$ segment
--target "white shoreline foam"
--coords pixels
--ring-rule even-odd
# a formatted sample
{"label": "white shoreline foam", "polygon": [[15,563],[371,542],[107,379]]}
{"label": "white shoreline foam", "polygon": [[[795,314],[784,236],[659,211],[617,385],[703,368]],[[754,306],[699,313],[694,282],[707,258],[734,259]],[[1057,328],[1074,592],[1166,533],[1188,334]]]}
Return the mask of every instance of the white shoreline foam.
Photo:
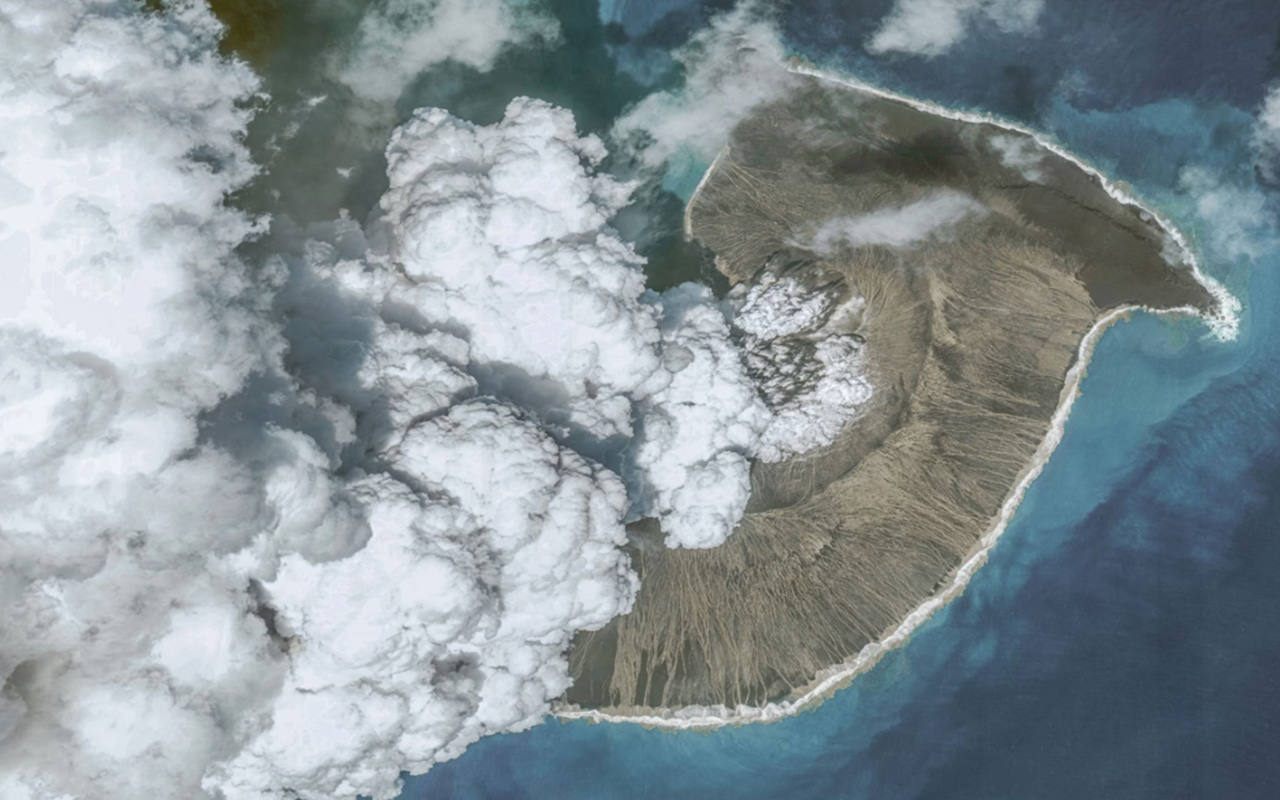
{"label": "white shoreline foam", "polygon": [[[1111,197],[1148,213],[1178,244],[1195,277],[1218,302],[1218,313],[1206,314],[1191,306],[1159,310],[1137,305],[1118,307],[1100,318],[1080,341],[1075,362],[1068,371],[1059,403],[1047,432],[1025,472],[1003,504],[998,519],[959,568],[945,590],[918,605],[888,636],[864,646],[854,658],[820,671],[808,691],[796,699],[759,706],[693,706],[674,709],[666,716],[611,714],[595,710],[563,708],[552,711],[557,718],[634,724],[671,729],[706,729],[730,725],[777,721],[818,705],[827,696],[876,664],[884,654],[905,643],[913,632],[957,596],[962,593],[1009,524],[1030,485],[1037,479],[1064,435],[1066,423],[1094,349],[1103,332],[1115,321],[1137,310],[1159,315],[1187,314],[1203,318],[1214,335],[1225,342],[1237,338],[1241,303],[1221,283],[1203,273],[1184,236],[1165,218],[1110,182],[1100,171],[1031,130],[990,115],[956,111],[928,102],[876,88],[851,78],[825,73],[810,66],[791,64],[789,70],[907,104],[918,109],[952,119],[996,126],[1032,137],[1037,143],[1095,176]],[[688,210],[727,150],[722,150],[697,186],[686,209],[685,224],[688,233]]]}
{"label": "white shoreline foam", "polygon": [[935,103],[882,89],[853,78],[823,71],[809,65],[792,63],[786,67],[790,71],[905,104],[922,111],[946,118],[973,123],[989,125],[1028,136],[1049,151],[1069,161],[1099,180],[1101,186],[1115,200],[1138,209],[1151,217],[1178,245],[1195,278],[1218,302],[1218,312],[1213,314],[1192,313],[1203,318],[1217,338],[1224,341],[1235,340],[1238,335],[1241,304],[1222,284],[1202,271],[1198,260],[1181,231],[1159,212],[1142,203],[1138,198],[1114,185],[1101,171],[1038,132],[994,115],[952,110]]}
{"label": "white shoreline foam", "polygon": [[[1141,202],[1138,198],[1114,185],[1101,171],[1037,131],[993,115],[949,109],[930,101],[919,99],[876,87],[854,78],[824,71],[810,65],[791,63],[785,67],[790,71],[905,104],[919,110],[949,119],[988,125],[1029,136],[1042,147],[1074,164],[1099,180],[1101,186],[1113,199],[1136,208],[1148,215],[1174,240],[1197,281],[1214,297],[1219,307],[1216,314],[1193,313],[1203,318],[1213,334],[1222,341],[1233,341],[1238,337],[1241,303],[1220,282],[1202,272],[1198,259],[1181,231],[1159,212]],[[727,145],[717,156],[697,185],[686,206],[683,228],[687,236],[691,234],[690,210],[710,176],[728,151]]]}
{"label": "white shoreline foam", "polygon": [[698,196],[722,159],[730,151],[727,144],[719,152],[700,180],[686,205],[683,217],[683,231],[686,236],[692,238],[691,210]]}

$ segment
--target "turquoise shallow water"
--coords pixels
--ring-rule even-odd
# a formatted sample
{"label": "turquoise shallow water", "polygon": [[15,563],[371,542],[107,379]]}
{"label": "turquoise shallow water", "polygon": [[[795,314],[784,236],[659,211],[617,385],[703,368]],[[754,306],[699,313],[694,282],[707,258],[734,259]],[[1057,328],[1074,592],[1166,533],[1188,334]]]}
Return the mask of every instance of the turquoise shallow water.
{"label": "turquoise shallow water", "polygon": [[[857,49],[858,34],[837,35],[886,4],[793,3],[787,21],[797,49],[905,92],[1022,117],[1133,187],[1191,234],[1206,267],[1245,300],[1245,321],[1236,343],[1210,341],[1200,323],[1138,316],[1109,330],[1098,346],[1062,443],[966,593],[915,633],[910,642],[817,709],[775,724],[676,734],[625,725],[550,722],[523,733],[485,738],[460,758],[406,783],[404,798],[1054,798],[1280,798],[1280,670],[1280,352],[1275,316],[1280,287],[1275,201],[1256,181],[1248,143],[1254,105],[1262,95],[1280,19],[1278,10],[1248,1],[1211,6],[1170,2],[1107,6],[1112,38],[1078,49],[1095,25],[1082,11],[1049,10],[1032,43],[986,34],[936,62],[872,61]],[[1192,44],[1195,69],[1132,69]],[[673,188],[683,188],[692,170],[668,177]],[[1188,14],[1206,21],[1189,32]]]}
{"label": "turquoise shallow water", "polygon": [[[647,731],[634,726],[550,723],[525,733],[484,739],[460,759],[408,783],[406,798],[868,797],[1077,797],[1087,790],[1115,797],[1196,796],[1267,797],[1276,784],[1269,761],[1280,701],[1269,667],[1280,652],[1269,599],[1279,552],[1271,489],[1278,481],[1274,462],[1259,475],[1259,455],[1274,453],[1274,436],[1226,460],[1214,454],[1254,431],[1259,408],[1232,389],[1215,397],[1193,379],[1172,390],[1168,371],[1188,354],[1212,371],[1222,347],[1188,341],[1186,327],[1144,318],[1112,330],[1101,342],[1066,438],[991,558],[963,596],[915,633],[911,641],[821,707],[783,722],[702,733]],[[1217,793],[1231,780],[1244,784],[1233,793]],[[1160,403],[1134,402],[1152,392]]]}

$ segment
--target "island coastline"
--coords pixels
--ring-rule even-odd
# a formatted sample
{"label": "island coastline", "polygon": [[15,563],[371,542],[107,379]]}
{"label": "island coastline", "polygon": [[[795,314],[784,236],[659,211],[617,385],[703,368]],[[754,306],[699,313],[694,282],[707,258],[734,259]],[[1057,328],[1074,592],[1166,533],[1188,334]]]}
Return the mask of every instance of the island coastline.
{"label": "island coastline", "polygon": [[[1114,183],[1100,170],[1052,140],[1045,134],[994,115],[949,109],[936,103],[887,90],[851,77],[820,69],[811,64],[797,60],[787,65],[788,71],[885,99],[903,103],[918,110],[941,117],[958,121],[988,125],[1031,137],[1039,146],[1070,162],[1096,179],[1107,194],[1122,204],[1131,206],[1146,214],[1173,239],[1195,278],[1218,301],[1218,314],[1206,315],[1195,309],[1163,309],[1169,313],[1186,310],[1203,319],[1214,336],[1223,341],[1234,341],[1239,333],[1241,302],[1218,281],[1204,273],[1185,235],[1166,217]],[[707,178],[715,168],[714,162],[690,199],[687,208],[692,208],[698,190],[702,189]]]}
{"label": "island coastline", "polygon": [[[1065,426],[1096,344],[1109,326],[1139,310],[1159,316],[1194,316],[1203,320],[1214,337],[1228,342],[1238,335],[1241,303],[1217,281],[1203,273],[1186,237],[1167,219],[1110,181],[1097,169],[1037,132],[995,117],[946,109],[936,104],[886,91],[850,78],[821,71],[807,64],[791,63],[791,72],[908,105],[919,111],[953,120],[988,125],[1032,137],[1038,145],[1070,162],[1094,178],[1113,200],[1137,210],[1161,229],[1179,247],[1183,261],[1199,284],[1213,297],[1216,306],[1208,311],[1192,306],[1157,308],[1136,304],[1114,307],[1098,318],[1079,341],[1076,356],[1067,373],[1048,429],[1030,462],[1023,467],[994,520],[948,577],[945,587],[928,597],[897,624],[863,647],[852,657],[822,670],[808,684],[797,688],[795,697],[759,705],[719,706],[686,706],[643,710],[650,713],[633,714],[582,708],[566,703],[554,708],[554,716],[564,720],[582,719],[597,722],[625,722],[666,729],[708,729],[722,726],[776,721],[813,708],[876,664],[883,655],[908,641],[912,633],[963,591],[1010,523],[1028,488],[1040,474],[1065,433]],[[727,146],[708,168],[687,204],[684,223],[687,236],[691,231],[690,212],[710,178],[729,151]]]}
{"label": "island coastline", "polygon": [[814,679],[800,697],[759,706],[742,705],[735,708],[684,707],[668,710],[670,715],[644,714],[631,715],[564,706],[553,709],[553,716],[566,721],[579,720],[601,723],[629,723],[648,727],[678,730],[715,728],[735,725],[775,722],[815,708],[858,676],[874,667],[883,656],[907,643],[912,633],[962,593],[978,569],[985,564],[991,551],[1008,526],[1029,488],[1039,476],[1065,434],[1065,425],[1075,401],[1080,395],[1079,386],[1085,375],[1093,351],[1104,332],[1114,324],[1139,311],[1159,316],[1202,315],[1195,309],[1152,309],[1140,306],[1128,306],[1115,309],[1099,320],[1081,341],[1076,362],[1063,389],[1063,398],[1039,451],[1009,495],[996,522],[954,572],[951,581],[943,591],[925,600],[896,627],[876,641],[864,646],[858,654],[846,662],[833,665]]}

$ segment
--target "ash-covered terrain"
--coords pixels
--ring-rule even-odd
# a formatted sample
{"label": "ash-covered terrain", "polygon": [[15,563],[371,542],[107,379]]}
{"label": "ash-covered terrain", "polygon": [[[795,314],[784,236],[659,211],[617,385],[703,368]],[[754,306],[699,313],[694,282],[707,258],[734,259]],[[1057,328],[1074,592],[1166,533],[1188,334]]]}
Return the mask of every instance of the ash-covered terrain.
{"label": "ash-covered terrain", "polygon": [[[752,469],[751,501],[734,535],[718,548],[694,551],[662,549],[651,523],[632,525],[630,542],[642,585],[632,612],[575,639],[569,702],[628,715],[689,706],[741,706],[795,697],[822,670],[845,661],[899,625],[910,612],[941,589],[990,528],[1044,441],[1084,335],[1111,310],[1129,305],[1210,314],[1220,311],[1167,231],[1142,209],[1113,198],[1098,178],[1019,131],[938,116],[897,101],[806,78],[784,99],[766,106],[740,124],[688,210],[688,232],[714,252],[716,267],[735,285],[736,327],[749,367],[774,415]],[[803,443],[785,433],[803,429]]]}

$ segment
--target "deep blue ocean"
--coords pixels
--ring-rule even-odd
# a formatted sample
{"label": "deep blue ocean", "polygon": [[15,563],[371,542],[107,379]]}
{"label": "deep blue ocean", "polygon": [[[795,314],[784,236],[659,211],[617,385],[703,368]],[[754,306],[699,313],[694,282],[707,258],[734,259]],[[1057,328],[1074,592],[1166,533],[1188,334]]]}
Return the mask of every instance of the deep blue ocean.
{"label": "deep blue ocean", "polygon": [[[1280,78],[1280,3],[1273,0],[1048,0],[1036,33],[1012,36],[981,28],[950,52],[933,60],[868,56],[862,45],[891,1],[794,0],[781,11],[791,50],[876,84],[953,106],[991,111],[1047,132],[1155,205],[1192,236],[1204,266],[1245,302],[1240,338],[1228,344],[1209,339],[1202,324],[1140,315],[1109,330],[1098,345],[1062,443],[969,589],[869,672],[816,709],[775,724],[680,733],[552,720],[525,733],[487,737],[456,760],[406,782],[405,800],[696,798],[975,798],[1280,798],[1280,317],[1280,249],[1276,200],[1255,174],[1249,142],[1254,115],[1270,82]],[[581,48],[582,71],[548,58],[541,81],[589,127],[603,128],[629,98],[670,79],[668,55],[713,8],[680,0],[607,0],[604,8],[581,2],[558,3],[570,48]]]}

